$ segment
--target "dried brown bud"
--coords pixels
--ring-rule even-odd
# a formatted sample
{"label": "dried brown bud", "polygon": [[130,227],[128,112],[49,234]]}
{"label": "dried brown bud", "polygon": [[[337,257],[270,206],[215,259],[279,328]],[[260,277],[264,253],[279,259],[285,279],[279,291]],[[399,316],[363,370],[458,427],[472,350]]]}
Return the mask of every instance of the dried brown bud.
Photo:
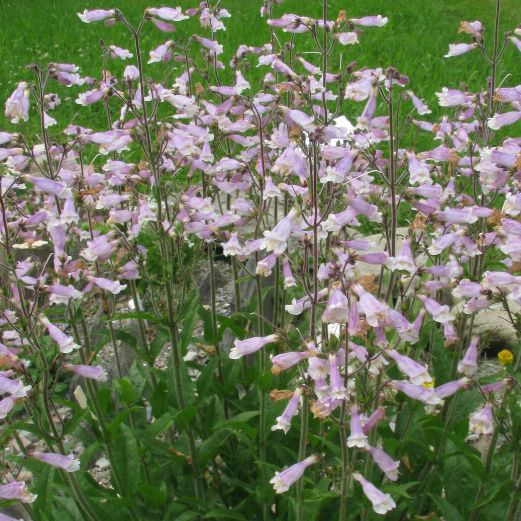
{"label": "dried brown bud", "polygon": [[195,346],[205,351],[212,356],[215,355],[216,351],[216,350],[215,346],[213,346],[202,344],[196,341]]}
{"label": "dried brown bud", "polygon": [[270,397],[273,402],[275,402],[288,399],[292,397],[294,395],[294,391],[290,390],[283,390],[273,389],[269,394]]}

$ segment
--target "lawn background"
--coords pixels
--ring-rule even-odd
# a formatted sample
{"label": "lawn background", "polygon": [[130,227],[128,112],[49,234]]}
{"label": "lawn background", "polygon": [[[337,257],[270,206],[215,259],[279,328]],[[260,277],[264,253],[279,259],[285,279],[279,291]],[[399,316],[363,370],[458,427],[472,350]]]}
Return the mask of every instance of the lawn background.
{"label": "lawn background", "polygon": [[[487,48],[491,53],[496,0],[451,1],[447,0],[329,0],[331,19],[335,19],[340,9],[346,9],[348,17],[359,17],[372,14],[388,15],[389,22],[384,28],[366,28],[360,38],[360,45],[341,47],[344,65],[356,59],[359,65],[371,67],[393,65],[410,78],[410,87],[428,102],[434,113],[424,118],[433,120],[445,112],[437,104],[435,93],[445,86],[457,89],[464,80],[472,90],[484,85],[489,70],[478,51],[451,58],[445,58],[449,43],[470,42],[470,36],[458,31],[461,20],[480,20],[486,28]],[[82,23],[76,13],[87,9],[119,7],[131,23],[137,24],[143,11],[151,3],[143,0],[100,0],[93,2],[78,0],[0,0],[0,12],[3,22],[0,34],[0,103],[4,102],[19,81],[33,81],[34,73],[25,69],[25,65],[36,62],[45,64],[49,61],[75,63],[83,76],[100,77],[102,56],[99,40],[133,50],[130,36],[121,23],[108,28],[102,22],[87,24]],[[261,0],[222,0],[220,6],[228,9],[233,17],[223,20],[228,29],[217,33],[218,40],[225,48],[224,61],[228,68],[223,74],[224,83],[230,82],[228,63],[240,43],[259,46],[269,41],[270,32],[265,19],[260,17]],[[195,33],[208,36],[208,32],[200,27],[197,19],[175,23],[177,31],[171,35],[164,34],[149,23],[145,27],[142,48],[146,58],[149,51],[170,38],[185,38]],[[87,90],[85,86],[67,88],[52,82],[49,88],[60,95],[63,103],[53,114],[63,129],[80,107],[73,102],[79,92]],[[502,81],[508,71],[513,74],[504,81],[505,87],[521,84],[521,53],[510,43],[499,67],[498,81]],[[322,0],[286,0],[275,6],[274,16],[290,13],[321,17]],[[501,5],[500,32],[514,29],[521,21],[521,1],[503,0]],[[91,107],[75,119],[76,123],[96,128],[103,124],[100,107]],[[169,71],[171,63],[148,65],[147,73],[157,78]],[[302,52],[311,49],[309,35],[295,35],[296,48]],[[109,60],[109,70],[118,78],[129,61]],[[252,67],[245,72],[255,89],[255,81],[269,69]],[[197,1],[179,0],[168,5],[186,8],[197,6]],[[354,103],[345,101],[343,111],[349,118]],[[9,121],[5,118],[0,128],[11,129]],[[306,55],[307,60],[318,62],[314,55]],[[289,37],[278,30],[281,39]]]}

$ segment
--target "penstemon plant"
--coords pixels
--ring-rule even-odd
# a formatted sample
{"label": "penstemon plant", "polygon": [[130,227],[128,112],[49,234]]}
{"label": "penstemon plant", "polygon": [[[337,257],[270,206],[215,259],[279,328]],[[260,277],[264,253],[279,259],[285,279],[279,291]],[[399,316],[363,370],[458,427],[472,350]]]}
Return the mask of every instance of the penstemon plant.
{"label": "penstemon plant", "polygon": [[[262,47],[240,46],[226,66],[218,36],[231,13],[208,0],[193,8],[149,7],[136,27],[118,9],[85,11],[78,16],[85,23],[123,24],[128,30],[129,50],[102,41],[102,78],[83,78],[73,63],[30,64],[36,80],[20,83],[5,104],[5,114],[19,131],[1,133],[0,237],[1,241],[0,372],[3,463],[0,519],[63,520],[317,519],[370,520],[385,515],[389,519],[516,520],[521,499],[520,438],[521,247],[520,138],[501,137],[499,130],[521,119],[521,88],[498,76],[498,64],[512,42],[521,51],[521,29],[499,35],[500,0],[490,46],[480,22],[462,22],[460,29],[472,42],[451,45],[446,58],[479,51],[491,73],[484,88],[444,86],[437,96],[447,112],[438,123],[424,120],[432,111],[411,89],[406,75],[394,68],[357,68],[355,43],[389,21],[381,15],[351,19],[345,11],[330,13],[324,0],[322,18],[278,13],[280,1],[265,0],[260,10],[271,29],[271,40]],[[490,309],[511,326],[515,349],[502,349],[493,373],[481,371],[481,353],[493,339],[495,323],[479,335],[474,323]],[[88,121],[90,105],[103,105],[108,125],[97,130],[72,122],[53,134],[61,95],[49,90],[77,89],[78,120]],[[230,317],[218,313],[216,261],[225,257],[231,264],[234,309]],[[209,271],[209,306],[200,305],[196,281],[203,269]],[[162,31],[168,41],[153,50],[141,48],[146,31]],[[102,485],[92,476],[93,462],[105,458],[111,481]],[[204,36],[183,34],[183,22],[198,17]],[[248,80],[254,64],[266,71],[256,93]],[[437,141],[430,150],[418,150],[420,133]],[[121,77],[109,73],[113,59],[126,62]],[[114,363],[104,368],[99,359],[108,346]],[[37,133],[25,128],[30,116],[41,123]],[[481,452],[470,442],[479,437],[487,443]],[[170,353],[166,369],[158,364],[161,353]],[[223,68],[234,81],[223,85]],[[93,327],[93,314],[100,318],[102,329]]]}

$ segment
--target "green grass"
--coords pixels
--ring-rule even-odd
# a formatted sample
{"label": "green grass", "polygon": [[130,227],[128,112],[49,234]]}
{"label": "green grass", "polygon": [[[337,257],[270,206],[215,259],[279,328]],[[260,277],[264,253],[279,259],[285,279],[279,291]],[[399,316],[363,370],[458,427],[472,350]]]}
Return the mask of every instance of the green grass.
{"label": "green grass", "polygon": [[[341,47],[344,65],[354,60],[368,67],[393,65],[410,78],[410,88],[427,100],[434,112],[429,118],[443,115],[442,109],[437,107],[435,93],[445,86],[457,88],[462,80],[473,90],[483,85],[490,72],[478,51],[454,58],[445,58],[449,43],[470,42],[470,35],[458,34],[460,20],[480,20],[486,27],[487,48],[491,50],[496,0],[386,0],[329,0],[331,18],[335,18],[340,9],[347,9],[349,17],[380,13],[389,17],[389,22],[384,28],[366,28],[358,46]],[[31,81],[33,73],[25,69],[25,65],[36,62],[72,62],[80,66],[82,75],[99,77],[103,65],[99,41],[102,37],[106,43],[132,49],[132,42],[121,23],[109,28],[100,23],[83,24],[75,12],[97,8],[119,7],[131,22],[137,23],[144,8],[150,5],[149,0],[100,0],[93,2],[78,0],[0,0],[0,14],[4,21],[0,37],[0,103],[4,102],[19,81]],[[261,0],[222,0],[220,4],[232,13],[232,18],[224,20],[229,30],[217,33],[219,41],[225,45],[224,61],[226,65],[240,43],[261,46],[269,40],[269,28],[259,14]],[[81,87],[66,88],[54,82],[49,86],[61,96],[63,104],[52,114],[64,128],[79,108],[74,102]],[[322,0],[287,0],[275,6],[275,17],[287,12],[321,17]],[[508,72],[512,73],[504,85],[521,84],[520,52],[510,44],[499,68],[498,80],[502,80]],[[515,0],[503,0],[500,21],[501,32],[514,29],[521,20],[521,4]],[[145,29],[142,47],[145,54],[170,37],[148,24]],[[100,107],[80,110],[76,123],[98,127],[103,125]],[[195,32],[205,35],[196,19],[177,23],[173,38],[186,38]],[[171,63],[148,65],[147,73],[156,78],[168,73]],[[295,35],[297,51],[305,52],[313,49],[308,35]],[[246,73],[253,83],[269,68],[255,68],[255,57],[251,68]],[[118,77],[128,62],[109,60],[109,70]],[[360,106],[346,101],[342,111],[348,116],[360,113]],[[197,1],[180,0],[169,5],[196,6]],[[224,73],[224,82],[229,81],[229,68]],[[7,119],[0,128],[12,128]],[[278,31],[281,40],[289,37]],[[308,60],[313,61],[314,55],[307,55]]]}

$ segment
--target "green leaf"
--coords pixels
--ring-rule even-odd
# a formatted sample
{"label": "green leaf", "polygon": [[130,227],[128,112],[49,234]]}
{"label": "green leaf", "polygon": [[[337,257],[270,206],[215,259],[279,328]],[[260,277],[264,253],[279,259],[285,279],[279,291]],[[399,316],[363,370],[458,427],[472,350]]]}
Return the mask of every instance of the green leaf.
{"label": "green leaf", "polygon": [[167,412],[168,408],[168,391],[167,384],[163,380],[159,380],[157,386],[152,395],[150,399],[150,403],[152,407],[152,415],[157,418],[161,417]]}
{"label": "green leaf", "polygon": [[462,517],[453,505],[450,504],[447,500],[433,494],[428,494],[431,498],[438,507],[446,521],[464,521]]}
{"label": "green leaf", "polygon": [[88,465],[88,464],[94,455],[94,454],[100,447],[101,446],[99,442],[96,442],[86,447],[85,451],[81,454],[80,459],[80,465],[82,469],[86,469]]}
{"label": "green leaf", "polygon": [[155,360],[162,350],[165,344],[170,340],[170,336],[168,330],[165,328],[161,328],[158,334],[150,344],[150,350],[153,360]]}
{"label": "green leaf", "polygon": [[246,422],[250,420],[255,417],[260,415],[260,410],[254,411],[247,411],[236,415],[230,420],[224,420],[217,423],[213,428],[216,429],[228,425],[232,425],[237,422]]}
{"label": "green leaf", "polygon": [[174,421],[179,428],[185,429],[191,425],[194,421],[196,415],[198,411],[198,407],[190,407],[178,412],[174,417]]}
{"label": "green leaf", "polygon": [[202,519],[230,519],[242,521],[247,521],[247,518],[238,512],[231,510],[220,509],[218,510],[213,510],[204,515]]}
{"label": "green leaf", "polygon": [[[140,471],[140,463],[138,453],[137,443],[129,427],[124,424],[120,424],[120,436],[114,445],[113,449],[116,466],[123,481],[124,491],[119,491],[121,495],[127,498],[134,498],[139,485]],[[116,489],[117,485],[113,475],[113,483]]]}
{"label": "green leaf", "polygon": [[170,414],[165,414],[159,418],[147,427],[145,431],[147,434],[154,438],[156,438],[162,435],[174,422],[174,420]]}
{"label": "green leaf", "polygon": [[87,415],[91,413],[89,409],[83,409],[79,412],[76,412],[72,417],[65,425],[64,434],[72,434],[76,428]]}
{"label": "green leaf", "polygon": [[39,478],[36,482],[33,492],[37,494],[37,498],[33,504],[33,508],[36,513],[41,513],[49,519],[53,519],[52,510],[53,499],[54,497],[53,490],[54,480],[56,468],[49,465],[44,465],[41,474],[37,477]]}
{"label": "green leaf", "polygon": [[136,400],[136,396],[132,385],[128,376],[123,378],[115,378],[112,380],[115,391],[116,390],[118,397],[120,401],[123,405],[128,405]]}
{"label": "green leaf", "polygon": [[513,482],[510,479],[504,482],[503,482],[497,486],[488,494],[479,501],[470,507],[470,511],[480,507],[500,501],[509,498],[510,493],[509,489]]}
{"label": "green leaf", "polygon": [[134,406],[119,413],[116,417],[107,427],[109,434],[113,437],[118,430],[118,428],[127,417],[135,411],[142,407]]}
{"label": "green leaf", "polygon": [[200,402],[203,402],[211,388],[215,380],[215,372],[219,361],[219,357],[213,357],[201,372],[200,376],[197,380],[196,385]]}
{"label": "green leaf", "polygon": [[167,497],[166,494],[166,486],[163,481],[164,488],[163,486],[159,488],[155,486],[147,484],[143,484],[138,487],[139,492],[141,493],[144,499],[154,507],[159,508],[163,506],[166,502]]}
{"label": "green leaf", "polygon": [[[57,495],[56,498],[57,502],[62,506],[62,508],[71,516],[69,517],[75,521],[84,521],[84,520],[74,500],[70,498]],[[60,509],[60,519],[63,514],[62,509]]]}
{"label": "green leaf", "polygon": [[219,449],[221,445],[225,443],[228,438],[230,434],[228,433],[225,434],[221,429],[214,434],[208,438],[204,440],[198,449],[199,455],[199,462],[202,467],[213,457],[217,454]]}

